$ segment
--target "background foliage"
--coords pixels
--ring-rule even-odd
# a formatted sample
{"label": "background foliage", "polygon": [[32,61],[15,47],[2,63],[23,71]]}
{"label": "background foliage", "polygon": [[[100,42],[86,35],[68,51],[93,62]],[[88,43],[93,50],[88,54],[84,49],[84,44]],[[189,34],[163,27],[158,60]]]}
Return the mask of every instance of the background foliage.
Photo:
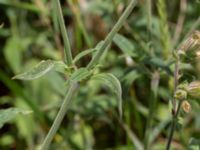
{"label": "background foliage", "polygon": [[[115,97],[106,86],[102,86],[99,82],[91,80],[82,84],[79,92],[74,99],[59,131],[54,139],[50,149],[68,149],[79,150],[83,149],[112,150],[119,150],[136,149],[145,143],[145,139],[149,136],[150,146],[153,150],[165,148],[171,117],[169,100],[173,97],[173,81],[174,61],[173,52],[191,31],[200,28],[200,1],[176,0],[172,1],[160,0],[138,0],[137,6],[119,33],[115,37],[111,46],[101,61],[100,67],[96,70],[114,74],[121,81],[123,93],[123,121],[120,121],[117,111],[117,102]],[[48,131],[54,119],[67,88],[66,81],[67,77],[53,71],[40,79],[28,82],[11,80],[13,76],[30,68],[44,59],[63,60],[63,43],[59,32],[55,14],[53,10],[52,0],[0,0],[0,23],[4,25],[0,30],[0,51],[1,55],[0,64],[0,133],[0,150],[14,149],[19,150],[25,149],[34,150],[40,145]],[[84,50],[94,48],[99,41],[103,40],[123,11],[129,1],[125,0],[61,0],[65,21],[73,51],[73,57]],[[178,126],[172,144],[172,148],[177,150],[186,149],[198,150],[200,143],[200,118],[199,99],[191,101],[192,108],[191,112],[187,114],[182,111]],[[194,57],[188,55],[181,67],[185,74],[181,80],[193,81],[199,79],[198,63]],[[79,67],[85,67],[91,58],[88,54],[76,63]]]}

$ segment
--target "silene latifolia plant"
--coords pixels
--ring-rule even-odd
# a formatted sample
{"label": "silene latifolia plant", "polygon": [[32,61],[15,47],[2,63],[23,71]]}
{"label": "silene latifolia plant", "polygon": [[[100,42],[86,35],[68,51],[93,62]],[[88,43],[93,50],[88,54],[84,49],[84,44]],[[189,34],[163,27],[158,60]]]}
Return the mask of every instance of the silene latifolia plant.
{"label": "silene latifolia plant", "polygon": [[[200,80],[196,80],[196,78],[192,79],[192,81],[190,81],[186,78],[185,80],[184,75],[184,71],[183,67],[181,67],[185,62],[190,64],[190,63],[195,61],[195,62],[198,66],[198,63],[200,59],[200,32],[198,31],[194,31],[180,46],[176,52],[175,51],[174,56],[176,61],[175,65],[174,78],[174,87],[175,87],[174,91],[174,95],[172,101],[172,120],[171,127],[170,131],[166,148],[166,150],[170,150],[170,148],[174,132],[178,123],[178,122],[180,115],[181,110],[186,113],[189,113],[191,109],[191,102],[200,97]],[[195,65],[196,64],[191,64],[193,65]]]}
{"label": "silene latifolia plant", "polygon": [[[129,4],[111,31],[107,36],[104,41],[99,42],[95,48],[93,49],[86,50],[80,53],[73,59],[70,45],[68,37],[66,28],[64,22],[63,15],[61,10],[61,6],[59,0],[52,1],[55,10],[57,18],[60,29],[64,44],[64,61],[44,60],[37,65],[33,68],[24,73],[15,76],[13,79],[28,80],[33,80],[38,78],[44,75],[53,70],[58,71],[62,73],[68,77],[66,83],[67,81],[67,88],[66,86],[67,91],[64,99],[62,104],[52,125],[46,137],[41,146],[40,150],[47,150],[49,147],[52,140],[58,129],[70,105],[71,100],[73,96],[77,93],[80,85],[80,82],[90,80],[96,80],[100,81],[111,89],[116,96],[118,100],[119,112],[121,118],[122,116],[122,92],[120,83],[118,79],[113,75],[109,73],[95,73],[95,69],[96,69],[101,58],[106,51],[109,47],[114,37],[128,17],[131,13],[136,4],[136,0],[131,0]],[[76,62],[86,55],[91,53],[95,53],[89,63],[86,67],[77,68]]]}

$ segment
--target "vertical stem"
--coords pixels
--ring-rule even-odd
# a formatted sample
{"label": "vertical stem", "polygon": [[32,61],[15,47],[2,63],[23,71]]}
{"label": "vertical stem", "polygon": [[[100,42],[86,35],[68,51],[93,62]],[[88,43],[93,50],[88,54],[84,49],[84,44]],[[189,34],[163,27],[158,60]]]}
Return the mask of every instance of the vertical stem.
{"label": "vertical stem", "polygon": [[173,138],[173,135],[175,130],[177,118],[180,111],[181,105],[182,105],[182,101],[180,101],[178,106],[177,110],[173,116],[173,118],[171,126],[170,133],[168,138],[167,147],[166,145],[166,150],[170,150],[171,143]]}
{"label": "vertical stem", "polygon": [[173,136],[175,128],[175,126],[176,122],[174,118],[173,118],[172,122],[169,136],[167,144],[166,150],[170,150],[171,143]]}
{"label": "vertical stem", "polygon": [[101,47],[97,52],[94,57],[93,57],[91,61],[88,65],[87,68],[90,69],[96,65],[100,59],[106,48],[112,41],[115,35],[119,30],[122,26],[125,21],[132,11],[134,7],[136,4],[136,0],[131,0],[131,1],[126,9],[122,15],[119,19],[118,21],[113,28],[110,33],[109,33],[104,41],[103,45]]}
{"label": "vertical stem", "polygon": [[[176,99],[173,98],[172,103],[173,106],[172,111],[173,118],[170,132],[168,139],[167,146],[166,145],[166,150],[170,150],[170,148],[173,136],[175,129],[176,122],[180,109],[182,102],[183,101],[180,101],[177,109],[176,108],[177,103],[176,105]],[[175,66],[174,77],[174,92],[175,94],[178,85],[179,75],[179,68],[180,58],[178,57],[180,57],[178,54]]]}
{"label": "vertical stem", "polygon": [[[177,86],[178,86],[178,82],[179,72],[179,55],[178,57],[175,65],[174,78],[174,94],[175,94]],[[172,114],[175,114],[176,108],[176,101],[177,100],[173,99],[172,102],[173,107]]]}
{"label": "vertical stem", "polygon": [[85,39],[86,44],[90,47],[92,47],[92,41],[89,35],[88,34],[88,33],[84,24],[82,20],[80,10],[79,12],[78,5],[76,4],[74,4],[72,0],[68,0],[69,6],[70,4],[71,9],[74,14],[74,16],[79,28],[81,31]]}
{"label": "vertical stem", "polygon": [[152,129],[152,125],[154,117],[155,109],[157,103],[158,97],[157,99],[157,94],[159,86],[160,79],[160,75],[158,71],[157,71],[152,75],[151,86],[151,102],[149,104],[149,112],[147,121],[146,126],[145,136],[144,141],[144,150],[146,150],[150,149],[150,143],[149,141],[150,133]]}
{"label": "vertical stem", "polygon": [[56,1],[55,0],[51,0],[51,11],[52,9],[51,17],[53,22],[54,32],[58,33],[59,31],[59,25],[57,15],[57,10],[55,9],[57,9],[56,5]]}
{"label": "vertical stem", "polygon": [[148,38],[149,42],[151,39],[151,35],[152,21],[152,9],[151,0],[147,0],[147,14],[148,14],[147,18],[148,26],[147,25],[148,32],[148,36],[149,40]]}
{"label": "vertical stem", "polygon": [[74,96],[74,95],[78,88],[78,84],[76,83],[71,83],[66,96],[58,113],[54,121],[52,126],[51,126],[50,130],[47,135],[43,143],[42,142],[41,150],[47,150],[51,142],[59,127],[68,109],[73,96]]}
{"label": "vertical stem", "polygon": [[72,65],[72,58],[71,49],[68,36],[67,33],[67,31],[65,25],[63,16],[61,6],[59,0],[55,0],[56,10],[57,14],[60,27],[61,33],[64,43],[64,60],[67,65],[70,66]]}

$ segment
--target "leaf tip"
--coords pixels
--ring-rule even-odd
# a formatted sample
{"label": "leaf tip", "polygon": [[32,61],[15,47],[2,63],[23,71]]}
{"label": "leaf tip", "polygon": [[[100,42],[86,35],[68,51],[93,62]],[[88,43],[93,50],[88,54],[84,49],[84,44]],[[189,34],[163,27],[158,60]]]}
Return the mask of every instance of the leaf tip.
{"label": "leaf tip", "polygon": [[10,79],[14,80],[17,79],[17,76],[14,76]]}

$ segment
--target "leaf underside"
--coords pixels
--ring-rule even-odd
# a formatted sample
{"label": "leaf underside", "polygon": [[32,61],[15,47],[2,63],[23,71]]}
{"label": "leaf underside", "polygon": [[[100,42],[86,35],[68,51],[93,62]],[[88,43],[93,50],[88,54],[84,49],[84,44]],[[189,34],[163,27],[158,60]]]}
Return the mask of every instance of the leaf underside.
{"label": "leaf underside", "polygon": [[98,74],[93,76],[92,79],[92,80],[96,80],[99,81],[106,86],[114,93],[117,98],[118,102],[118,108],[120,116],[121,118],[122,116],[122,90],[121,85],[119,81],[113,74],[107,73],[101,73],[103,74]]}
{"label": "leaf underside", "polygon": [[[56,69],[56,65],[57,67],[59,66],[60,68],[60,62],[51,60],[44,60],[42,61],[34,67],[28,71],[18,75],[14,76],[12,79],[28,80],[33,80],[43,76],[44,75],[50,71],[54,69]],[[63,65],[62,67],[64,67]]]}

